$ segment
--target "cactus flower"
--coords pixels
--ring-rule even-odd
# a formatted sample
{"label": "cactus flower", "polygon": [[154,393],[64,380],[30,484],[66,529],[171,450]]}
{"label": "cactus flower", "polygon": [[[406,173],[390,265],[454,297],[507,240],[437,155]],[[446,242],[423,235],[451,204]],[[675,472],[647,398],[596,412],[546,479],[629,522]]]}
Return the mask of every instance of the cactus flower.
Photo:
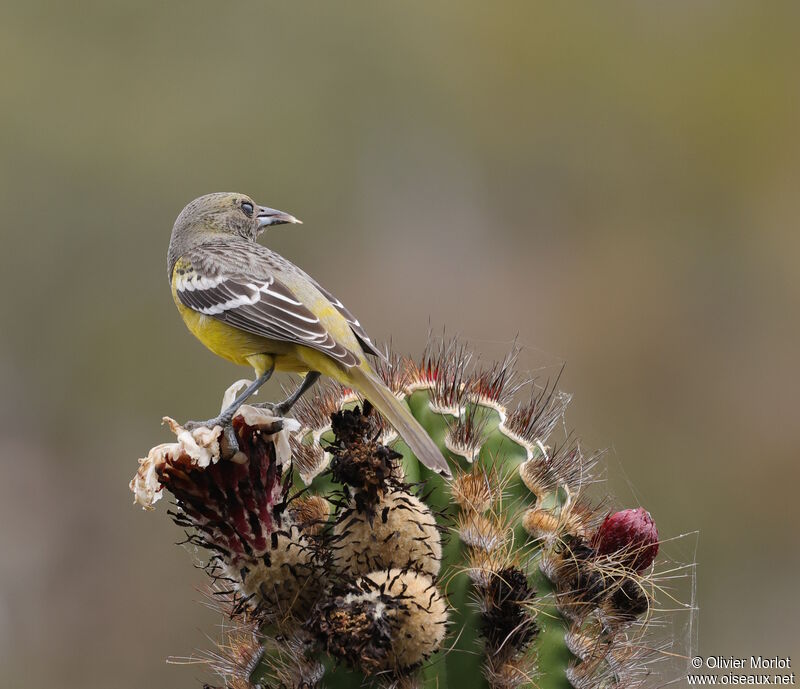
{"label": "cactus flower", "polygon": [[[629,689],[643,687],[655,664],[677,654],[665,653],[670,643],[650,633],[654,616],[665,614],[657,605],[659,571],[651,569],[659,549],[658,529],[642,507],[605,515],[586,491],[596,481],[597,454],[585,454],[578,442],[553,440],[570,398],[551,386],[520,380],[515,371],[516,349],[501,363],[482,369],[462,344],[455,340],[428,347],[420,362],[393,357],[377,368],[385,383],[417,419],[448,460],[454,477],[447,480],[423,467],[380,415],[351,391],[331,383],[299,401],[290,420],[245,404],[227,428],[186,430],[170,422],[177,442],[156,446],[141,462],[131,485],[137,503],[149,510],[167,491],[175,501],[171,516],[187,533],[188,541],[208,551],[207,570],[215,585],[212,596],[231,621],[218,649],[196,658],[219,675],[227,689],[449,689]],[[225,443],[234,433],[240,451],[229,458]],[[516,405],[517,392],[528,387],[530,398]]]}

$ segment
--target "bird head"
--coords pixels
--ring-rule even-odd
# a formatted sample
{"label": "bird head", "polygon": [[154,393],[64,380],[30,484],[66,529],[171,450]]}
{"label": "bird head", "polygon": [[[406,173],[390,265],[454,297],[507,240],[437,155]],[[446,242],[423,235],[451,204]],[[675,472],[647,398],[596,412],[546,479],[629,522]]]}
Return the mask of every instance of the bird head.
{"label": "bird head", "polygon": [[230,192],[218,192],[199,197],[189,203],[180,213],[175,223],[173,235],[193,232],[204,233],[221,233],[237,235],[254,241],[267,226],[289,223],[301,223],[301,221],[289,214],[275,209],[259,205],[251,198],[245,194]]}

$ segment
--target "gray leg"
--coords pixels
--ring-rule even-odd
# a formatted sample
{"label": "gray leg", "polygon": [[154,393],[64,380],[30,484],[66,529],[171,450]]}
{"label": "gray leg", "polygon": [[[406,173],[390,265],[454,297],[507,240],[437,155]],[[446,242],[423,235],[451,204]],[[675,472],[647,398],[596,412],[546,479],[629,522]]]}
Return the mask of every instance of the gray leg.
{"label": "gray leg", "polygon": [[261,403],[253,406],[266,408],[270,408],[279,416],[283,416],[290,411],[294,405],[316,382],[320,378],[321,374],[316,371],[308,371],[299,387],[288,397],[282,402],[278,404]]}
{"label": "gray leg", "polygon": [[217,417],[204,421],[189,421],[184,424],[184,427],[190,430],[200,427],[204,427],[213,428],[216,424],[224,428],[229,425],[237,409],[245,402],[265,383],[269,380],[273,373],[274,367],[267,371],[253,382],[241,393],[236,398],[231,405],[220,413]]}
{"label": "gray leg", "polygon": [[303,381],[296,391],[285,400],[275,407],[276,413],[280,416],[284,416],[294,405],[316,382],[320,378],[321,374],[316,371],[309,371],[304,378]]}

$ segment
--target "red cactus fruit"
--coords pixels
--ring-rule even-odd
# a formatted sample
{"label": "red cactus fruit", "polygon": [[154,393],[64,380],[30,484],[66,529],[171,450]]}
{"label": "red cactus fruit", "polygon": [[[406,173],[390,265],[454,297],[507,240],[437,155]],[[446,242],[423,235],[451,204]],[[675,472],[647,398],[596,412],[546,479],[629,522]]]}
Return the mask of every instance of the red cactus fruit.
{"label": "red cactus fruit", "polygon": [[659,548],[657,528],[651,516],[645,509],[641,508],[624,510],[607,516],[593,537],[592,544],[598,555],[612,555],[636,572],[640,572],[648,568],[656,558]]}

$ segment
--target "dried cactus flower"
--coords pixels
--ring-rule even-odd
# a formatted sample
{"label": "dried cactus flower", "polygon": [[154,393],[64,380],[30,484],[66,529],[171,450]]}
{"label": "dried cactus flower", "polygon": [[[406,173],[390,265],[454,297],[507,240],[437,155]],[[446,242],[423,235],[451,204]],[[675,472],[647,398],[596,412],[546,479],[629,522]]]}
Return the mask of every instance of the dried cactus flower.
{"label": "dried cactus flower", "polygon": [[[337,384],[327,384],[298,402],[294,419],[277,418],[267,410],[243,405],[228,428],[187,430],[167,418],[177,441],[152,448],[130,483],[136,503],[149,510],[168,491],[176,504],[171,516],[187,533],[189,541],[208,550],[207,570],[215,584],[214,600],[230,621],[219,649],[195,658],[219,674],[227,689],[342,689],[364,684],[385,689],[629,689],[642,686],[660,670],[657,661],[679,656],[681,639],[658,632],[676,611],[694,609],[667,592],[680,568],[658,564],[659,536],[651,516],[642,508],[609,513],[609,496],[589,496],[599,455],[585,452],[571,436],[555,439],[570,396],[523,379],[516,371],[517,349],[496,365],[484,366],[456,339],[431,342],[419,363],[392,355],[376,369],[398,399],[403,400],[449,461],[454,475],[450,481],[424,468],[370,404]],[[240,449],[234,454],[226,448],[232,432]],[[527,388],[527,401],[513,402]]]}

